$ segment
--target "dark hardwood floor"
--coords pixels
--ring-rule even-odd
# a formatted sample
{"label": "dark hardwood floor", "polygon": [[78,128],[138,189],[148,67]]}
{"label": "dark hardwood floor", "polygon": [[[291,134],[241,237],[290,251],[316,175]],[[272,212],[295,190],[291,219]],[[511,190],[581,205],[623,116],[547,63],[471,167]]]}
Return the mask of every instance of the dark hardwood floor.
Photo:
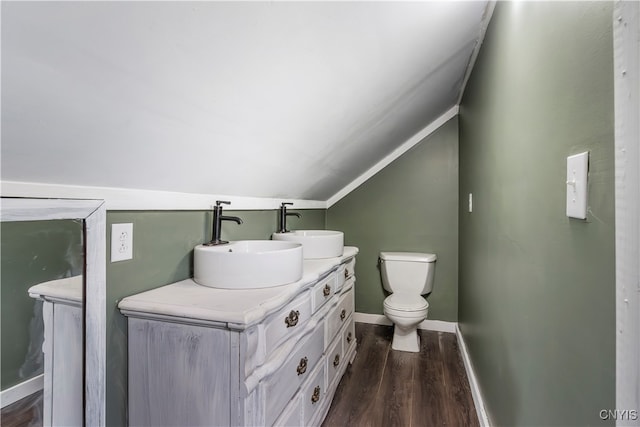
{"label": "dark hardwood floor", "polygon": [[468,381],[458,346],[455,334],[420,330],[421,350],[418,354],[391,350],[393,327],[356,323],[356,333],[358,348],[356,358],[343,377],[323,426],[397,426],[401,427],[424,426],[475,426],[479,425]]}

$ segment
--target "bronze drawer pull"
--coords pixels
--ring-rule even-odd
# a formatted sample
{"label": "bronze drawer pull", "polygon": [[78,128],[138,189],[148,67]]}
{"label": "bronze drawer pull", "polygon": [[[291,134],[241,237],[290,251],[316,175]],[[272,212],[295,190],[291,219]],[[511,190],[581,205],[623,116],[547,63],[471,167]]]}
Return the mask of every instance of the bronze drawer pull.
{"label": "bronze drawer pull", "polygon": [[320,398],[320,386],[316,386],[314,389],[314,390],[313,394],[311,398],[311,402],[314,403],[318,402]]}
{"label": "bronze drawer pull", "polygon": [[345,279],[349,277],[349,272],[345,267],[344,275]]}
{"label": "bronze drawer pull", "polygon": [[295,310],[297,311],[292,310],[286,318],[285,316],[285,322],[287,326],[287,328],[290,327],[296,326],[298,322],[299,318],[299,311]]}
{"label": "bronze drawer pull", "polygon": [[326,284],[323,290],[323,295],[326,297],[330,295],[331,291],[331,287],[327,284]]}
{"label": "bronze drawer pull", "polygon": [[340,361],[340,355],[338,354],[336,354],[333,362],[333,366],[336,367],[339,365]]}
{"label": "bronze drawer pull", "polygon": [[346,316],[346,310],[344,309],[342,309],[340,316],[340,318],[343,322]]}
{"label": "bronze drawer pull", "polygon": [[346,339],[348,344],[349,343],[351,342],[353,338],[352,339],[352,334],[353,333],[349,332]]}
{"label": "bronze drawer pull", "polygon": [[297,374],[300,375],[304,374],[305,373],[307,368],[308,359],[307,357],[303,357],[300,361],[298,366],[297,369]]}

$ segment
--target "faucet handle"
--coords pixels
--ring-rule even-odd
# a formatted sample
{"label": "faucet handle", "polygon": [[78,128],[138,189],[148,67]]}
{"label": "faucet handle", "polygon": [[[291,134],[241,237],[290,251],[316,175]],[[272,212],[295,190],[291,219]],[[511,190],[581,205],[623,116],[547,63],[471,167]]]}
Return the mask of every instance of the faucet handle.
{"label": "faucet handle", "polygon": [[216,206],[220,206],[221,204],[225,204],[229,205],[232,203],[229,201],[225,201],[217,200],[216,202]]}
{"label": "faucet handle", "polygon": [[281,204],[281,208],[286,207],[286,205],[292,205],[295,203],[289,202],[282,202]]}

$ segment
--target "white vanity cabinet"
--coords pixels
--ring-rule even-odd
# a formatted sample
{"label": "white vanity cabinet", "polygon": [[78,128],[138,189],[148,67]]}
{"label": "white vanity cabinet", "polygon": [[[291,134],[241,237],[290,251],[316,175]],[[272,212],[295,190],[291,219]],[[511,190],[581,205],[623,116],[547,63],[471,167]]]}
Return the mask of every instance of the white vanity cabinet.
{"label": "white vanity cabinet", "polygon": [[43,300],[44,341],[42,350],[44,354],[43,424],[45,426],[83,426],[83,335],[82,307],[83,301],[82,294],[83,284],[81,275],[42,283],[33,286],[28,290],[30,297]]}
{"label": "white vanity cabinet", "polygon": [[319,425],[325,417],[340,379],[355,355],[356,344],[353,320],[355,278],[352,271],[358,248],[346,247],[342,257],[319,260],[305,260],[303,278],[296,283],[272,288],[245,290],[226,290],[203,287],[189,279],[126,298],[120,302],[119,308],[128,318],[129,424],[133,426],[171,425],[176,426],[220,426]]}

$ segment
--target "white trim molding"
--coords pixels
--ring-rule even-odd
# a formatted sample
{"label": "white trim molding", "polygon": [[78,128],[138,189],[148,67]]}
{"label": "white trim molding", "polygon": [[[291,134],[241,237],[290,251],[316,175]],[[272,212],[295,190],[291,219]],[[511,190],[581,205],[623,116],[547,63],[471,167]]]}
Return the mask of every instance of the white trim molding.
{"label": "white trim molding", "polygon": [[457,338],[458,344],[469,382],[480,426],[483,427],[490,427],[490,422],[485,408],[484,401],[470,356],[468,352],[466,344],[458,325],[456,323],[455,331]]}
{"label": "white trim molding", "polygon": [[496,1],[489,1],[485,8],[484,14],[483,15],[480,29],[478,34],[477,41],[468,64],[458,97],[457,104],[460,105],[469,79],[473,69],[486,34],[487,29],[493,15],[495,9]]}
{"label": "white trim molding", "polygon": [[388,155],[350,183],[327,200],[326,207],[329,208],[361,185],[402,155],[434,132],[448,121],[457,115],[459,111],[459,106],[455,105],[435,120],[414,135]]}
{"label": "white trim molding", "polygon": [[[616,411],[633,410],[640,411],[640,315],[640,214],[640,124],[638,120],[640,113],[640,2],[616,1],[613,13],[615,116],[615,202],[616,276]],[[615,421],[617,426],[637,425],[637,419],[626,418]]]}
{"label": "white trim molding", "polygon": [[[456,327],[456,322],[452,322],[426,319],[418,325],[418,329],[442,332],[455,333]],[[378,314],[374,314],[354,312],[354,322],[391,326],[393,324],[386,316]]]}
{"label": "white trim molding", "polygon": [[22,382],[0,392],[0,407],[3,408],[14,403],[43,389],[44,385],[44,373]]}
{"label": "white trim molding", "polygon": [[11,197],[51,198],[70,199],[96,199],[105,200],[106,210],[210,210],[216,200],[225,200],[231,202],[230,210],[267,210],[279,208],[282,202],[293,202],[296,209],[326,209],[327,205],[325,201],[291,199],[283,198],[268,198],[207,194],[201,194],[135,189],[67,185],[11,181],[0,181],[2,197]]}

